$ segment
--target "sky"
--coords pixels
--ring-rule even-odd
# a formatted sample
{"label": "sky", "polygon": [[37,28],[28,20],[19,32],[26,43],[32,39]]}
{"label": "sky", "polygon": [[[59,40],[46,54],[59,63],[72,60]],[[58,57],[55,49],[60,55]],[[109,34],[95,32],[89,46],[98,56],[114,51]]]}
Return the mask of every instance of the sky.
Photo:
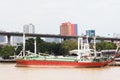
{"label": "sky", "polygon": [[113,36],[113,34],[120,34],[120,0],[0,0],[0,30],[10,32],[21,32],[23,31],[23,27],[25,24],[29,24],[31,23],[35,25],[35,31],[36,33],[45,34],[58,34],[60,33],[59,28],[62,22],[70,22],[76,24],[78,24],[78,29],[79,35],[83,33],[85,34],[85,30],[93,29],[96,30],[96,35],[105,36]]}

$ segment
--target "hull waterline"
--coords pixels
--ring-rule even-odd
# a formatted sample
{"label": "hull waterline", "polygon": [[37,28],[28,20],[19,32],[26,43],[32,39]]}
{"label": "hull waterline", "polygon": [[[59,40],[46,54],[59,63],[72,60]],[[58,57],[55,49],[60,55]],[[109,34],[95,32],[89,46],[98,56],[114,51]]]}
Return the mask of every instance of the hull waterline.
{"label": "hull waterline", "polygon": [[106,66],[109,62],[110,64],[110,61],[100,62],[79,62],[75,61],[77,62],[62,61],[53,61],[39,60],[16,60],[17,64],[15,65],[18,67],[101,67]]}

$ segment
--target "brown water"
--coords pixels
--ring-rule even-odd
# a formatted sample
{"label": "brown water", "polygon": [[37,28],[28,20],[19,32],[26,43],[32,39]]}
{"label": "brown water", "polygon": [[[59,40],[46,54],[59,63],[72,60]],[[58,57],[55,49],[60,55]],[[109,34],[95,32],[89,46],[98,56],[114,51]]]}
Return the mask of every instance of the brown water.
{"label": "brown water", "polygon": [[0,80],[119,80],[120,78],[120,67],[109,67],[107,66],[108,67],[96,68],[36,68],[20,67],[15,67],[15,64],[6,64],[0,63]]}

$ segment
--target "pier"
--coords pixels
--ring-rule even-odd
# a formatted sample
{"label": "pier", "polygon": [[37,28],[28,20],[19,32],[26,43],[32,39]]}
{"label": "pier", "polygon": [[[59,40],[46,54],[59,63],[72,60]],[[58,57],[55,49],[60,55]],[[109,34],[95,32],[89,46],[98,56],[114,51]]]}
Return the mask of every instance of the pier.
{"label": "pier", "polygon": [[16,63],[16,60],[14,59],[0,59],[0,63]]}

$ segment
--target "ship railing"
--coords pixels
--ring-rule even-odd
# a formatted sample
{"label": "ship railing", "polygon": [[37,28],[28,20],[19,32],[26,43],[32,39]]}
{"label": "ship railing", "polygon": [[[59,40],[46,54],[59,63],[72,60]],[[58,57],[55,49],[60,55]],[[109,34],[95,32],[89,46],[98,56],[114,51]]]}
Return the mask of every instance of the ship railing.
{"label": "ship railing", "polygon": [[36,54],[34,54],[34,53],[29,51],[25,51],[25,56],[23,55],[23,51],[22,51],[15,57],[18,58],[22,58],[28,56],[36,56]]}

